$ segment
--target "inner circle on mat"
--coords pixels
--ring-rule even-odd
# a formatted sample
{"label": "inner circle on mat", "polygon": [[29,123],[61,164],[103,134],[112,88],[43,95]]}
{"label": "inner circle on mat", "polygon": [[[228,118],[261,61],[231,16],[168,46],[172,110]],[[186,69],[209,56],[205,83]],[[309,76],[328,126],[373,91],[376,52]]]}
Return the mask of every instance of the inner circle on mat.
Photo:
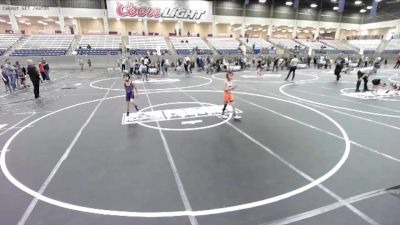
{"label": "inner circle on mat", "polygon": [[[214,104],[201,102],[171,102],[169,103],[165,103],[149,106],[140,110],[137,114],[137,117],[143,117],[143,114],[150,113],[153,117],[160,118],[157,120],[147,120],[144,122],[139,122],[137,123],[145,127],[159,130],[176,131],[188,131],[208,129],[227,123],[232,117],[231,108],[227,108],[228,119],[221,119],[222,106]],[[165,107],[163,110],[157,110],[161,107]],[[166,123],[174,123],[171,125],[166,125]],[[156,121],[158,125],[153,125]]]}
{"label": "inner circle on mat", "polygon": [[[324,118],[336,127],[340,131],[341,137],[344,140],[345,146],[343,153],[338,161],[327,172],[305,184],[290,191],[267,198],[241,204],[227,206],[225,207],[205,209],[203,210],[186,211],[138,212],[126,211],[89,207],[58,200],[47,196],[26,186],[13,176],[7,166],[6,162],[7,156],[7,152],[17,151],[10,148],[11,144],[18,136],[22,132],[29,127],[35,127],[34,124],[48,117],[55,115],[60,112],[81,106],[102,101],[121,98],[125,96],[116,96],[98,99],[84,102],[69,106],[52,112],[38,118],[22,127],[7,140],[2,149],[0,157],[0,166],[6,178],[19,189],[43,202],[56,206],[86,213],[115,216],[128,217],[167,217],[190,216],[198,216],[218,214],[243,210],[265,205],[289,198],[304,192],[312,188],[325,181],[335,174],[344,164],[349,156],[350,150],[350,141],[346,132],[340,124],[327,115],[311,107],[293,101],[260,94],[241,92],[235,92],[236,95],[241,96],[255,97],[278,101],[303,108],[312,112]],[[192,93],[215,93],[222,94],[224,91],[206,90],[181,90],[178,92]],[[179,93],[176,91],[164,91],[160,92],[148,92],[149,95],[161,93]]]}
{"label": "inner circle on mat", "polygon": [[[176,76],[171,76],[159,78],[150,77],[149,81],[143,81],[140,79],[135,79],[135,83],[139,85],[140,83],[139,90],[141,90],[140,87],[144,84],[148,85],[145,90],[146,92],[149,91],[176,90],[194,88],[201,87],[212,83],[213,82],[211,78],[200,76],[193,76],[189,78],[185,78],[184,76],[174,75]],[[113,77],[111,78],[106,78],[94,81],[90,83],[90,87],[97,89],[103,90],[120,91],[124,91],[124,88],[112,88],[101,86],[100,84],[108,81],[122,78],[118,77]],[[178,83],[183,83],[185,79],[186,81],[194,80],[198,79],[204,82],[199,82],[198,84],[194,84],[185,86],[177,86]],[[168,85],[175,85],[175,87],[153,88],[149,85],[159,85],[163,86]]]}

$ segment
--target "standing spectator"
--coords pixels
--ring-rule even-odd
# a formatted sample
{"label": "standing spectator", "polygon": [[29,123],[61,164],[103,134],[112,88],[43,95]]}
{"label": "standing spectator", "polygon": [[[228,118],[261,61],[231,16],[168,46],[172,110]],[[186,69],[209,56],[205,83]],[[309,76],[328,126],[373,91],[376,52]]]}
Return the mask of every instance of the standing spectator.
{"label": "standing spectator", "polygon": [[163,76],[164,74],[164,77],[166,73],[165,70],[165,59],[161,59],[160,65],[160,69]]}
{"label": "standing spectator", "polygon": [[273,60],[272,72],[274,72],[275,68],[277,72],[278,70],[278,64],[279,58],[277,57],[276,56]]}
{"label": "standing spectator", "polygon": [[6,74],[7,74],[11,89],[12,92],[14,92],[17,86],[17,75],[15,69],[11,64],[11,61],[8,61],[5,65]]}
{"label": "standing spectator", "polygon": [[126,61],[126,64],[127,70],[130,76],[131,75],[133,74],[133,67],[132,62],[130,57],[128,57]]}
{"label": "standing spectator", "polygon": [[49,69],[49,65],[44,59],[43,61],[43,67],[45,76],[45,80],[50,81],[49,73],[50,67]]}
{"label": "standing spectator", "polygon": [[289,72],[285,80],[287,81],[291,73],[293,72],[292,79],[293,80],[294,80],[295,74],[295,72],[297,68],[298,62],[299,64],[299,60],[296,56],[295,54],[294,56],[291,60],[289,64]]}
{"label": "standing spectator", "polygon": [[42,79],[42,78],[38,71],[34,65],[32,60],[27,60],[28,67],[27,68],[27,72],[32,82],[34,89],[34,93],[35,99],[39,98],[40,97],[39,92],[40,82]]}
{"label": "standing spectator", "polygon": [[24,73],[23,67],[18,63],[20,62],[16,61],[16,71],[18,79],[18,87],[20,87],[27,88],[25,79],[26,71]]}
{"label": "standing spectator", "polygon": [[395,68],[399,68],[400,64],[400,52],[396,58],[396,63],[394,67]]}
{"label": "standing spectator", "polygon": [[169,61],[170,60],[166,59],[165,58],[164,69],[166,73],[167,76],[168,74]]}
{"label": "standing spectator", "polygon": [[11,92],[10,82],[5,69],[3,65],[1,65],[1,69],[2,79],[5,85],[6,93]]}
{"label": "standing spectator", "polygon": [[[149,57],[148,56],[144,56],[146,57],[143,59],[143,64],[145,65],[146,69],[146,77],[148,75],[149,71],[149,67],[151,63],[151,61]],[[147,77],[146,78],[147,80]]]}
{"label": "standing spectator", "polygon": [[39,73],[40,73],[42,77],[42,81],[45,80],[45,75],[44,70],[43,63],[40,59],[38,62]]}
{"label": "standing spectator", "polygon": [[78,63],[81,69],[81,73],[83,70],[84,66],[84,62],[82,58],[79,58],[78,61]]}
{"label": "standing spectator", "polygon": [[87,63],[89,68],[89,72],[91,72],[92,64],[91,60],[89,57]]}
{"label": "standing spectator", "polygon": [[87,46],[88,51],[89,50],[91,50],[91,45],[89,43]]}
{"label": "standing spectator", "polygon": [[127,59],[123,58],[121,60],[121,69],[123,72],[126,68],[126,60]]}

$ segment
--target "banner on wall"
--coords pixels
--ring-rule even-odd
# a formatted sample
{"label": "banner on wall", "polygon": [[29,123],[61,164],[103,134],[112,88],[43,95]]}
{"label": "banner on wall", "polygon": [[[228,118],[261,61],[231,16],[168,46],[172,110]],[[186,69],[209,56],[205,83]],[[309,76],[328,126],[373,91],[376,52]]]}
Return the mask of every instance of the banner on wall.
{"label": "banner on wall", "polygon": [[107,0],[108,17],[113,18],[134,18],[155,19],[196,21],[207,22],[212,22],[212,2],[199,0],[193,1],[182,1],[178,0],[174,1],[154,0]]}

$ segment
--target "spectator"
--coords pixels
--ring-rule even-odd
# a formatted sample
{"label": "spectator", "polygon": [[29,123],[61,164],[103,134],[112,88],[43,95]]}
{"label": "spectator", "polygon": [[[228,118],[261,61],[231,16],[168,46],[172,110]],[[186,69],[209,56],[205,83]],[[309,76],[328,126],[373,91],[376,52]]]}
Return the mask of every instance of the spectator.
{"label": "spectator", "polygon": [[41,81],[45,80],[45,75],[44,70],[43,63],[40,59],[38,62],[39,73],[41,74],[42,78],[41,80],[43,80]]}
{"label": "spectator", "polygon": [[1,69],[2,79],[5,85],[6,93],[11,92],[10,82],[8,77],[7,74],[7,73],[4,66],[2,65],[1,64]]}
{"label": "spectator", "polygon": [[12,92],[15,91],[17,83],[17,75],[15,69],[11,64],[11,61],[7,61],[6,65],[5,63],[5,68],[7,76],[9,81],[10,87]]}
{"label": "spectator", "polygon": [[81,71],[83,71],[84,66],[84,62],[82,58],[79,58],[78,61],[79,66],[81,67]]}
{"label": "spectator", "polygon": [[298,62],[299,64],[299,60],[296,56],[295,54],[294,57],[290,60],[289,67],[289,72],[285,80],[286,81],[287,81],[291,73],[293,72],[292,79],[293,81],[295,77],[295,72],[297,68]]}
{"label": "spectator", "polygon": [[26,71],[25,69],[25,73],[23,67],[20,65],[18,61],[16,61],[16,71],[18,79],[18,87],[21,87],[26,88],[26,86],[27,88],[25,79]]}
{"label": "spectator", "polygon": [[27,68],[27,72],[32,82],[34,89],[34,93],[35,99],[39,98],[40,97],[39,92],[40,82],[42,79],[42,78],[38,71],[34,65],[32,60],[27,60],[28,67]]}
{"label": "spectator", "polygon": [[43,69],[45,76],[45,80],[49,81],[50,80],[49,73],[49,69],[50,71],[49,66],[49,64],[45,61],[43,59]]}
{"label": "spectator", "polygon": [[400,52],[396,58],[396,63],[394,67],[395,68],[399,68],[400,64]]}
{"label": "spectator", "polygon": [[89,43],[87,46],[88,51],[89,50],[91,50],[91,45]]}
{"label": "spectator", "polygon": [[126,60],[127,59],[123,58],[121,60],[121,70],[124,71],[125,71],[126,67]]}
{"label": "spectator", "polygon": [[162,75],[166,75],[165,68],[165,59],[161,59],[160,66],[160,68]]}
{"label": "spectator", "polygon": [[92,64],[91,60],[89,57],[87,63],[89,68],[89,72],[91,72]]}

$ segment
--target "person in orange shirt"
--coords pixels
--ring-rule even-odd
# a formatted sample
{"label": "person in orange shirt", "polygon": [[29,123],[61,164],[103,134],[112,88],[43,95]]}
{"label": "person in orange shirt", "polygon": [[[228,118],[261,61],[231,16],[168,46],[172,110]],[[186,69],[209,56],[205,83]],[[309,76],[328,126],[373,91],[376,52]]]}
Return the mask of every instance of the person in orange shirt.
{"label": "person in orange shirt", "polygon": [[400,52],[396,58],[396,62],[397,61],[395,66],[393,67],[395,68],[399,68],[400,64]]}
{"label": "person in orange shirt", "polygon": [[226,75],[226,80],[224,83],[224,106],[222,110],[222,118],[227,119],[228,117],[225,113],[226,108],[228,104],[230,104],[232,108],[232,112],[235,120],[237,120],[241,118],[239,115],[236,115],[236,110],[233,96],[232,91],[236,89],[237,86],[233,85],[232,78],[233,80],[233,73],[231,72],[227,72]]}

